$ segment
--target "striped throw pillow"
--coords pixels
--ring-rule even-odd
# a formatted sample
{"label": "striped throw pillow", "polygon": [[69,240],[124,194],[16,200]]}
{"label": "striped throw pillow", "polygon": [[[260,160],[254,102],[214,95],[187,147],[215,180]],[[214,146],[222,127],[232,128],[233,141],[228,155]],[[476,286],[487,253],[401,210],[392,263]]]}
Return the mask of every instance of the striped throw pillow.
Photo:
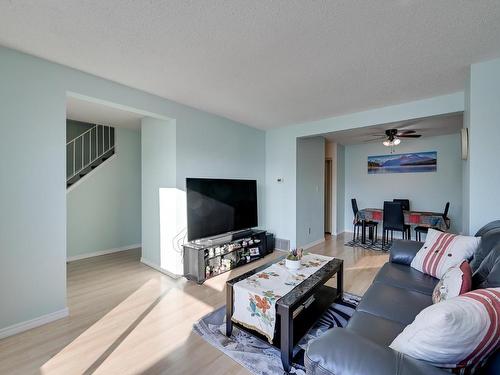
{"label": "striped throw pillow", "polygon": [[433,229],[429,229],[425,243],[415,256],[411,263],[411,267],[431,276],[441,279],[444,274],[450,267],[458,265],[465,259],[467,260],[471,258],[481,242],[479,237],[465,236],[442,232]]}
{"label": "striped throw pillow", "polygon": [[390,345],[392,349],[418,359],[426,361],[438,367],[453,369],[454,373],[466,374],[475,372],[487,358],[491,354],[500,347],[500,288],[490,288],[475,290],[428,307],[420,312],[412,323],[405,328],[394,340]]}

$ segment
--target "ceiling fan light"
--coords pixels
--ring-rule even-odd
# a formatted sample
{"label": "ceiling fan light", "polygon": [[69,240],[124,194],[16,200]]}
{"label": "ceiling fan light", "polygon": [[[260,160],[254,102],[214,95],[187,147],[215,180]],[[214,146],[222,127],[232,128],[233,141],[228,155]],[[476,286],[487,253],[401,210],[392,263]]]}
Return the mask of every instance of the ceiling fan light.
{"label": "ceiling fan light", "polygon": [[384,140],[386,141],[383,141],[383,145],[387,147],[391,146],[392,144],[392,142],[388,140]]}
{"label": "ceiling fan light", "polygon": [[393,143],[395,144],[393,145],[398,145],[402,142],[401,141],[399,138],[395,138],[397,139],[394,139]]}

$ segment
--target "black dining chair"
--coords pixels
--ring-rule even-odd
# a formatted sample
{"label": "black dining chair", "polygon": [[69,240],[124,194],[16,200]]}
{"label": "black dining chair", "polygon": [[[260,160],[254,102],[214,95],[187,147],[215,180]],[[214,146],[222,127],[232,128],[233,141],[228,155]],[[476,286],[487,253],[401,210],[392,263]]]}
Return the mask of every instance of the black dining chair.
{"label": "black dining chair", "polygon": [[388,201],[384,202],[383,221],[383,227],[382,250],[388,241],[389,233],[390,231],[391,243],[393,239],[393,231],[402,232],[403,238],[410,239],[411,235],[411,226],[404,223],[404,215],[403,208],[402,204],[398,202],[393,202]]}
{"label": "black dining chair", "polygon": [[[427,234],[428,232],[429,227],[422,226],[418,226],[413,230],[415,230],[416,238],[417,241],[421,241],[421,235],[423,234]],[[447,202],[443,213],[442,216],[447,230],[449,229],[450,225],[450,218],[449,220],[448,215],[450,204],[450,202]],[[437,227],[431,227],[432,229],[441,230],[441,228]]]}
{"label": "black dining chair", "polygon": [[[354,197],[351,202],[354,218],[353,224],[354,226],[353,241],[357,238],[359,239],[359,231],[363,226],[363,221],[359,219],[358,214],[359,211],[356,199]],[[369,232],[372,237],[372,243],[376,242],[377,236],[377,232],[378,222],[370,221],[365,221],[365,228],[369,228]],[[365,233],[362,234],[365,235]]]}
{"label": "black dining chair", "polygon": [[410,204],[409,199],[393,199],[393,202],[397,202],[401,203],[402,206],[404,211],[409,211],[410,209]]}

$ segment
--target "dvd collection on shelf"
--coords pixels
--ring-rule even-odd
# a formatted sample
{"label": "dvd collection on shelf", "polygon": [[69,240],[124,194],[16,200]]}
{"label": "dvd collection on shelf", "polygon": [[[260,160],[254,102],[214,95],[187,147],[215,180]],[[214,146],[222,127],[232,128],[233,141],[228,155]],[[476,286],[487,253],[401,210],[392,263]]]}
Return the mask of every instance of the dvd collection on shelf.
{"label": "dvd collection on shelf", "polygon": [[184,244],[183,247],[184,276],[188,279],[201,283],[210,278],[231,270],[239,266],[245,265],[262,258],[274,250],[274,239],[273,235],[268,233],[264,230],[259,229],[243,231],[245,233],[233,233],[229,238],[219,239],[216,243],[192,241]]}
{"label": "dvd collection on shelf", "polygon": [[258,245],[261,241],[260,239],[248,237],[237,241],[213,247],[206,248],[205,251],[206,269],[205,267],[206,278],[212,277],[219,274],[241,265],[251,262],[253,257],[260,257],[260,250]]}

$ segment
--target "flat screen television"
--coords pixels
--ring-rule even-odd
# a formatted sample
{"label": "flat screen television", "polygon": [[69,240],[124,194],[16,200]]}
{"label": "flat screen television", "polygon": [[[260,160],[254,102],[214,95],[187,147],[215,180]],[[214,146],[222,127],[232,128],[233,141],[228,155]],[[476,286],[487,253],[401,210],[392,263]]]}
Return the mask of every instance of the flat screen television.
{"label": "flat screen television", "polygon": [[256,180],[197,178],[186,178],[187,209],[187,225],[188,241],[214,236],[229,232],[252,228],[258,226],[257,205],[257,188]]}

